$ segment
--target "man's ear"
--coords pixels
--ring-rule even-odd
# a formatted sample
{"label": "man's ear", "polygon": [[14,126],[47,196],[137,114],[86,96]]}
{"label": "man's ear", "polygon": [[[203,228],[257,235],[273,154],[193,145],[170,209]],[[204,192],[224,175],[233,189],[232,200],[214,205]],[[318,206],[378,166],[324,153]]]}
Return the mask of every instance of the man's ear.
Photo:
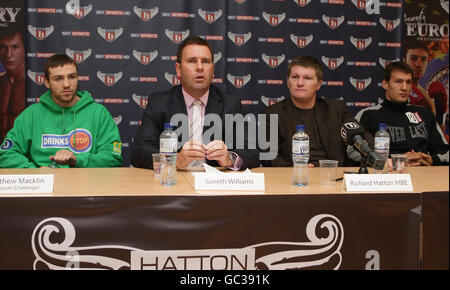
{"label": "man's ear", "polygon": [[181,76],[181,64],[179,62],[175,62],[175,66],[177,77],[180,78]]}
{"label": "man's ear", "polygon": [[50,84],[48,79],[44,77],[44,83],[47,89],[50,89]]}
{"label": "man's ear", "polygon": [[382,86],[386,92],[388,89],[388,82],[386,80],[382,80]]}

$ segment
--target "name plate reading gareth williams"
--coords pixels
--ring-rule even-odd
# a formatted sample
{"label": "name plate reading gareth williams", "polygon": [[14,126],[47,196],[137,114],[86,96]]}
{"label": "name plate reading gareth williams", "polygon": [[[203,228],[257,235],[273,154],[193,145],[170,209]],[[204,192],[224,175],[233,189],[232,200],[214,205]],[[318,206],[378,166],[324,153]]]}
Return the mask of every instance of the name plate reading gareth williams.
{"label": "name plate reading gareth williams", "polygon": [[49,174],[47,175],[0,175],[0,194],[11,194],[48,193],[53,193],[54,185],[54,174]]}
{"label": "name plate reading gareth williams", "polygon": [[405,191],[413,191],[413,188],[411,180],[410,174],[344,174],[344,180],[343,184],[344,190],[351,191],[361,191],[382,192]]}
{"label": "name plate reading gareth williams", "polygon": [[232,173],[199,173],[195,174],[195,190],[210,190],[217,191],[215,190],[246,191],[265,191],[264,174],[262,173],[242,173],[234,172]]}

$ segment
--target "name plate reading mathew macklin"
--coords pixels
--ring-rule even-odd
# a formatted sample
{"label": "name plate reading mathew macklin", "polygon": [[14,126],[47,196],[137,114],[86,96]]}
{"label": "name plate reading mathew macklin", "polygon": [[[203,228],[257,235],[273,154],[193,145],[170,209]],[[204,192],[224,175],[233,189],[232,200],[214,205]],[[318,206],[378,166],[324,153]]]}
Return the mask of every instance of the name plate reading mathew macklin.
{"label": "name plate reading mathew macklin", "polygon": [[0,194],[14,194],[53,193],[54,185],[54,176],[52,173],[47,175],[0,175]]}
{"label": "name plate reading mathew macklin", "polygon": [[195,173],[195,190],[210,190],[215,191],[219,190],[221,191],[225,190],[234,191],[265,191],[264,174],[262,173],[249,173],[245,172],[243,173],[233,172],[231,173]]}
{"label": "name plate reading mathew macklin", "polygon": [[345,174],[344,176],[343,189],[349,191],[362,191],[381,192],[404,191],[413,191],[413,188],[411,180],[410,174]]}

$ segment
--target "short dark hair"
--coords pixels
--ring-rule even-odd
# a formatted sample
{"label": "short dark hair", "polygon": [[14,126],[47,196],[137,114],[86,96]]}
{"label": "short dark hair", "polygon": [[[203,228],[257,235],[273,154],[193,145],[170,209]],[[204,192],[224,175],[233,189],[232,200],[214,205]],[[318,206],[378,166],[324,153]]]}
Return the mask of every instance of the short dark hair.
{"label": "short dark hair", "polygon": [[403,47],[404,57],[406,58],[407,53],[409,49],[421,49],[427,52],[428,54],[428,47],[426,42],[415,39],[407,39],[404,44]]}
{"label": "short dark hair", "polygon": [[187,45],[199,45],[208,47],[209,51],[210,49],[212,59],[214,60],[214,55],[212,49],[210,45],[207,41],[202,38],[198,36],[191,36],[187,38],[179,45],[177,53],[177,58],[176,62],[181,63],[182,53],[184,49]]}
{"label": "short dark hair", "polygon": [[44,66],[45,79],[49,80],[49,69],[51,68],[63,66],[67,64],[74,64],[78,73],[78,68],[76,63],[73,59],[68,56],[64,54],[56,54],[47,59],[47,60]]}
{"label": "short dark hair", "polygon": [[297,65],[303,67],[309,68],[313,68],[315,70],[317,79],[319,80],[323,80],[323,67],[319,61],[315,58],[311,56],[302,56],[294,58],[289,64],[288,67],[288,77],[290,76],[291,72],[293,66]]}
{"label": "short dark hair", "polygon": [[393,71],[400,71],[411,75],[412,77],[413,75],[413,70],[407,63],[403,62],[392,62],[385,67],[383,74],[383,80],[388,82],[390,80]]}
{"label": "short dark hair", "polygon": [[25,47],[25,43],[24,32],[23,26],[20,26],[14,23],[9,23],[7,27],[3,29],[0,30],[0,39],[9,38],[13,37],[17,34],[21,36],[22,42],[24,45]]}

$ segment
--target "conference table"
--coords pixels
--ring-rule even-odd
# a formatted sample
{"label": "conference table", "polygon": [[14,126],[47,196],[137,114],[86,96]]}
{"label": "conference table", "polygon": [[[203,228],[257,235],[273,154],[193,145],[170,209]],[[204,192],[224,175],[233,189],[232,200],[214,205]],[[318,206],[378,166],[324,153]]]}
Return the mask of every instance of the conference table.
{"label": "conference table", "polygon": [[[0,194],[0,269],[141,269],[158,270],[175,269],[180,270],[319,269],[448,269],[449,229],[448,219],[449,171],[448,166],[408,167],[406,173],[411,175],[413,191],[349,192],[344,189],[342,180],[328,186],[320,185],[319,168],[309,168],[310,181],[307,187],[294,186],[291,181],[292,168],[253,168],[252,173],[264,173],[265,191],[234,191],[228,190],[200,191],[195,189],[195,177],[191,172],[179,170],[177,184],[173,186],[160,185],[152,170],[134,168],[32,169],[0,169],[0,176],[53,174],[54,178],[54,193]],[[338,176],[343,176],[343,172],[359,168],[338,168]]]}

